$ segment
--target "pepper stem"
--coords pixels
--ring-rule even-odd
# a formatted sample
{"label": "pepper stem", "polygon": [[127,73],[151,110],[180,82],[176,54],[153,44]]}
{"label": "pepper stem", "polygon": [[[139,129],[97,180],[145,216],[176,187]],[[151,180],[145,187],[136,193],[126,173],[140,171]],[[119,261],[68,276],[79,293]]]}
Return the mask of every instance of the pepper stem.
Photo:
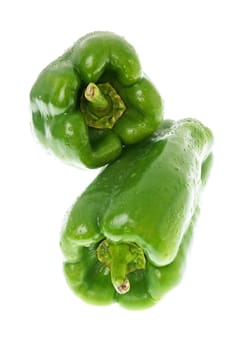
{"label": "pepper stem", "polygon": [[85,90],[84,95],[87,100],[91,103],[94,110],[96,109],[99,110],[106,110],[109,106],[110,103],[109,102],[105,97],[98,86],[95,84],[91,82],[92,83],[89,83]]}
{"label": "pepper stem", "polygon": [[102,83],[97,85],[91,81],[85,89],[81,96],[80,103],[80,108],[85,118],[87,125],[96,128],[100,128],[102,129],[107,128],[111,129],[124,112],[126,108],[124,103],[121,98],[111,84],[107,83]]}
{"label": "pepper stem", "polygon": [[131,272],[141,269],[145,269],[145,258],[143,250],[134,243],[124,243],[112,242],[107,239],[100,243],[97,249],[97,259],[110,269],[111,276],[111,280],[114,287],[119,294],[123,294],[127,293],[130,289],[130,284],[129,280],[126,276]]}

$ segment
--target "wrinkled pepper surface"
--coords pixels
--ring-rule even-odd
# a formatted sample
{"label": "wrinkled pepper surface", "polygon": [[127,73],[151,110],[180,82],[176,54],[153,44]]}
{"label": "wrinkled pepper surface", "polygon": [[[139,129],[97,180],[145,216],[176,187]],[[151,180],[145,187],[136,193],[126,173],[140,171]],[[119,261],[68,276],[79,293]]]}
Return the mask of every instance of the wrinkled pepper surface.
{"label": "wrinkled pepper surface", "polygon": [[162,119],[162,101],[158,92],[151,82],[142,72],[140,61],[134,48],[123,38],[111,32],[94,32],[83,37],[78,41],[60,57],[47,66],[40,74],[31,90],[30,97],[32,111],[33,127],[40,142],[51,152],[70,164],[77,165],[81,163],[90,168],[97,168],[116,159],[121,153],[124,145],[137,143],[152,134],[158,127]]}
{"label": "wrinkled pepper surface", "polygon": [[199,207],[199,198],[207,179],[212,161],[211,149],[213,141],[212,132],[200,122],[193,119],[184,119],[180,121],[164,121],[156,132],[150,137],[140,143],[126,147],[119,158],[114,162],[106,167],[88,187],[72,207],[66,219],[61,236],[61,247],[65,257],[64,268],[66,279],[71,288],[84,300],[96,304],[108,304],[115,301],[128,308],[144,308],[152,305],[160,299],[166,292],[178,284],[183,274],[186,258],[192,237],[193,228]]}

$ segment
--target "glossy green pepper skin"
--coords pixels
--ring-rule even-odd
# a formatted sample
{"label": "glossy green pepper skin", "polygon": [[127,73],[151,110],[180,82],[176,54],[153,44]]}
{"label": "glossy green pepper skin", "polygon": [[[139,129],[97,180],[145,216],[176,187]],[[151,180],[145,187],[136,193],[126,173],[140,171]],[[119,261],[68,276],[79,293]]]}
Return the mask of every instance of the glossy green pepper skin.
{"label": "glossy green pepper skin", "polygon": [[138,144],[126,147],[119,159],[105,168],[74,204],[66,219],[61,238],[61,247],[65,257],[64,270],[69,285],[81,298],[92,303],[101,304],[108,304],[116,301],[128,308],[144,308],[152,305],[160,299],[166,292],[177,284],[182,276],[188,249],[191,240],[194,223],[199,204],[200,195],[208,176],[212,161],[211,149],[213,141],[213,137],[211,131],[197,120],[191,119],[186,119],[179,121],[164,121],[158,130],[149,138]]}
{"label": "glossy green pepper skin", "polygon": [[162,100],[157,90],[149,80],[142,72],[140,63],[135,49],[123,38],[111,32],[94,32],[83,37],[79,40],[63,55],[50,64],[41,72],[31,90],[30,97],[32,112],[33,129],[41,143],[50,151],[66,162],[78,166],[82,164],[90,168],[96,168],[104,165],[116,159],[121,153],[124,145],[138,143],[153,133],[159,125],[162,119]]}

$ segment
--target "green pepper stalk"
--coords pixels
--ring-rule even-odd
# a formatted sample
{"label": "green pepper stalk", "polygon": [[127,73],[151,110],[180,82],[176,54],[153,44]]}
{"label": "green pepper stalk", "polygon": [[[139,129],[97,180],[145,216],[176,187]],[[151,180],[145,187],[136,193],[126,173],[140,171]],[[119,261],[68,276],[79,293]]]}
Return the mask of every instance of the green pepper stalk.
{"label": "green pepper stalk", "polygon": [[136,245],[132,243],[115,243],[108,240],[103,240],[99,245],[97,249],[97,259],[110,269],[111,276],[111,280],[114,287],[119,294],[123,294],[127,293],[130,289],[130,284],[127,276],[129,273],[139,269],[145,269],[145,259],[143,250]]}
{"label": "green pepper stalk", "polygon": [[89,83],[84,92],[81,99],[80,106],[82,112],[83,112],[87,125],[96,128],[101,128],[99,129],[107,128],[111,129],[119,118],[120,118],[126,109],[124,103],[113,87],[108,83],[99,84]]}
{"label": "green pepper stalk", "polygon": [[105,168],[89,186],[73,205],[64,225],[61,240],[61,247],[65,257],[64,269],[66,278],[72,289],[83,299],[89,302],[99,304],[108,304],[115,301],[128,308],[143,308],[153,305],[169,290],[179,283],[182,277],[186,259],[192,236],[193,229],[199,209],[199,201],[202,190],[207,180],[212,161],[211,149],[213,141],[213,137],[210,130],[197,120],[191,119],[186,119],[179,121],[164,121],[158,130],[150,137],[139,144],[128,146],[117,160]]}
{"label": "green pepper stalk", "polygon": [[147,77],[143,74],[138,56],[134,48],[123,38],[113,33],[107,32],[95,32],[87,35],[78,40],[74,45],[61,56],[46,67],[39,75],[31,90],[30,95],[33,129],[40,142],[51,152],[66,162],[78,166],[82,164],[90,168],[97,168],[115,160],[121,153],[124,145],[138,143],[153,133],[159,125],[162,119],[162,100],[157,90]]}

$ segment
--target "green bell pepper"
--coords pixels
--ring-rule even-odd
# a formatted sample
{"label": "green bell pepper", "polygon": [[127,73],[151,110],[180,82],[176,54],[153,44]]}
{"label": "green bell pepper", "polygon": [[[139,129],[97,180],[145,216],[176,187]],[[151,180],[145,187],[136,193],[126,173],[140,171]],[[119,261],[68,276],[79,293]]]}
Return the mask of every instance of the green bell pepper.
{"label": "green bell pepper", "polygon": [[156,132],[150,137],[140,143],[126,147],[119,159],[106,167],[89,186],[75,203],[67,217],[61,236],[61,248],[65,257],[64,269],[66,278],[71,287],[80,297],[89,302],[99,304],[108,304],[116,301],[128,308],[144,308],[152,305],[160,299],[164,294],[178,283],[182,277],[187,253],[191,241],[193,228],[199,205],[199,198],[208,176],[212,161],[211,149],[213,141],[213,137],[211,131],[196,119],[185,119],[180,121],[164,121]]}
{"label": "green bell pepper", "polygon": [[111,32],[94,32],[83,37],[78,41],[60,57],[47,66],[40,74],[33,86],[30,93],[30,97],[32,112],[32,124],[39,141],[51,152],[70,164],[77,165],[81,163],[90,168],[97,168],[116,159],[121,153],[124,145],[137,143],[152,134],[158,127],[162,119],[162,101],[158,92],[151,82],[142,72],[140,63],[135,49],[123,38]]}

